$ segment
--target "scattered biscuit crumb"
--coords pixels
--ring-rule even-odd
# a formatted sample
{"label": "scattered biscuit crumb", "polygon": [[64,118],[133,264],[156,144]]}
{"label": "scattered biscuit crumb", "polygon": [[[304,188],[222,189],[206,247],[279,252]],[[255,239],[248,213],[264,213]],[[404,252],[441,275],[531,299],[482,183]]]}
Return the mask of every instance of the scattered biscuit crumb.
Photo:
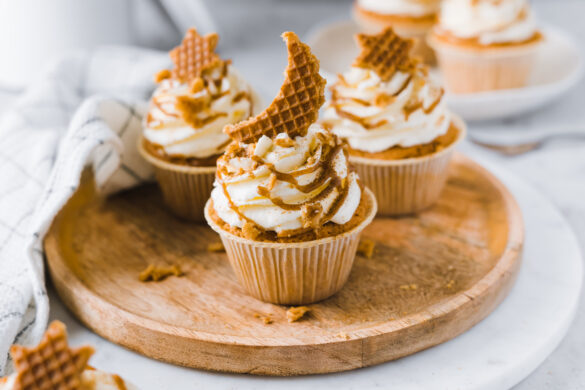
{"label": "scattered biscuit crumb", "polygon": [[294,140],[293,140],[290,138],[276,138],[273,142],[275,145],[286,148],[294,146],[295,144]]}
{"label": "scattered biscuit crumb", "polygon": [[295,322],[299,320],[310,310],[308,307],[304,306],[300,306],[298,307],[293,307],[289,308],[286,312],[286,316],[289,323]]}
{"label": "scattered biscuit crumb", "polygon": [[269,315],[267,316],[262,315],[258,313],[255,313],[253,316],[258,319],[262,319],[263,323],[266,324],[272,324],[273,322],[272,318]]}
{"label": "scattered biscuit crumb", "polygon": [[243,234],[245,238],[253,240],[257,238],[260,235],[261,231],[256,227],[254,223],[249,222],[245,222],[242,228],[242,234]]}
{"label": "scattered biscuit crumb", "polygon": [[418,285],[413,283],[411,284],[407,284],[399,286],[400,289],[405,290],[416,290],[418,287]]}
{"label": "scattered biscuit crumb", "polygon": [[163,280],[167,277],[173,275],[179,277],[184,274],[178,265],[166,266],[156,266],[151,263],[148,267],[139,274],[139,280],[143,282],[153,281],[157,282]]}
{"label": "scattered biscuit crumb", "polygon": [[277,176],[273,173],[271,173],[270,177],[270,181],[269,181],[267,189],[270,191],[273,189],[276,184],[277,180]]}
{"label": "scattered biscuit crumb", "polygon": [[155,82],[158,83],[165,79],[167,79],[171,77],[171,73],[169,70],[165,69],[166,70],[162,70],[155,75]]}
{"label": "scattered biscuit crumb", "polygon": [[376,243],[372,240],[368,239],[365,239],[365,238],[360,240],[357,251],[358,253],[359,254],[367,258],[371,258],[373,255]]}
{"label": "scattered biscuit crumb", "polygon": [[208,244],[207,249],[208,252],[225,252],[225,249],[222,242],[216,242]]}
{"label": "scattered biscuit crumb", "polygon": [[350,339],[349,335],[348,335],[344,332],[340,331],[337,335],[339,337],[343,338],[347,340]]}
{"label": "scattered biscuit crumb", "polygon": [[451,280],[447,283],[446,288],[451,289],[454,287],[455,283],[455,282],[453,279]]}
{"label": "scattered biscuit crumb", "polygon": [[190,86],[190,92],[194,94],[195,94],[203,90],[204,86],[204,82],[200,77],[196,77],[192,82]]}

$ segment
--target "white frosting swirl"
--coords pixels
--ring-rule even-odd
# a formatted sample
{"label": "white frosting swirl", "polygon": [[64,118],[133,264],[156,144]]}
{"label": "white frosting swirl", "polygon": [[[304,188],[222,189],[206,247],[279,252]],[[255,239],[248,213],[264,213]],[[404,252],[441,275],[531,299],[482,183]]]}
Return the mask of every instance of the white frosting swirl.
{"label": "white frosting swirl", "polygon": [[[447,109],[442,89],[428,81],[424,69],[418,69],[413,75],[397,71],[388,82],[383,82],[374,71],[352,66],[332,88],[333,99],[325,110],[322,122],[338,136],[347,140],[351,148],[370,153],[382,152],[395,146],[407,147],[429,143],[437,137],[446,133],[450,125],[450,114]],[[381,102],[376,102],[382,96]]]}
{"label": "white frosting swirl", "polygon": [[[170,156],[205,158],[221,153],[231,139],[222,130],[225,125],[235,123],[248,118],[253,114],[252,109],[259,106],[258,100],[251,88],[232,66],[228,65],[227,72],[223,78],[221,68],[214,69],[211,75],[205,77],[208,85],[196,93],[192,93],[188,85],[171,79],[163,80],[153,96],[144,131],[144,137],[150,142],[163,148],[164,152]],[[213,120],[198,128],[193,127],[185,121],[177,107],[177,101],[178,97],[187,97],[195,99],[207,99],[210,103],[208,107],[196,115],[200,119],[216,116]]]}
{"label": "white frosting swirl", "polygon": [[440,0],[358,0],[358,6],[365,10],[385,15],[394,15],[418,17],[422,17],[435,14],[439,11]]}
{"label": "white frosting swirl", "polygon": [[440,20],[439,24],[440,28],[457,37],[465,39],[476,38],[480,44],[485,45],[500,43],[525,41],[533,37],[537,30],[535,19],[526,0],[508,0],[504,1],[492,0],[445,0],[441,7]]}
{"label": "white frosting swirl", "polygon": [[[346,155],[339,139],[318,125],[312,124],[305,136],[296,136],[293,141],[284,133],[277,135],[274,140],[264,136],[256,143],[251,145],[241,144],[239,146],[249,151],[245,156],[229,158],[227,154],[218,160],[218,173],[211,197],[215,211],[222,220],[233,227],[243,227],[247,219],[267,231],[273,231],[280,235],[288,232],[307,227],[303,214],[306,210],[303,205],[317,206],[322,211],[323,223],[330,221],[339,224],[345,224],[352,218],[360,202],[362,192],[358,182],[357,174],[349,171]],[[294,178],[296,186],[283,177]],[[282,207],[281,202],[290,207]]]}

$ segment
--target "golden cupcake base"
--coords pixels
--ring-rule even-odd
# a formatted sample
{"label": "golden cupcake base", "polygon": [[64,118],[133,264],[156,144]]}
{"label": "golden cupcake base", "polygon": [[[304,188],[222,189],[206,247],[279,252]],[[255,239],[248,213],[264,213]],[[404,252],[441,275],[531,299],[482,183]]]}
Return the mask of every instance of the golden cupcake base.
{"label": "golden cupcake base", "polygon": [[301,305],[313,303],[329,297],[341,289],[347,280],[353,264],[361,233],[372,221],[377,211],[376,201],[371,191],[366,188],[362,194],[368,198],[369,211],[362,222],[351,230],[338,235],[311,241],[292,243],[278,243],[260,242],[239,237],[222,229],[210,216],[211,201],[206,204],[205,216],[208,223],[220,236],[235,274],[248,293],[256,298],[265,302],[284,305]]}

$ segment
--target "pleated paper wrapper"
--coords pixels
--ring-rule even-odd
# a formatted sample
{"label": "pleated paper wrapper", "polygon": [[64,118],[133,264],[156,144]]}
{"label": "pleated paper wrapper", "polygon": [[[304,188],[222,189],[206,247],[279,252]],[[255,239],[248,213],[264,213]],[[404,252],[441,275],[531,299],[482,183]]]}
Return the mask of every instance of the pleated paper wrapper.
{"label": "pleated paper wrapper", "polygon": [[363,222],[350,231],[334,236],[312,241],[295,243],[268,243],[251,240],[236,236],[224,230],[211,219],[209,212],[212,202],[207,203],[205,214],[208,223],[220,236],[232,267],[240,283],[250,295],[262,301],[282,305],[301,305],[313,303],[329,297],[339,291],[347,281],[353,264],[362,231],[373,219],[376,213],[376,202],[371,192],[366,189],[363,194],[370,198],[371,209]]}
{"label": "pleated paper wrapper", "polygon": [[139,141],[139,150],[142,156],[153,165],[155,171],[155,175],[163,196],[164,201],[168,208],[178,217],[187,220],[200,222],[205,220],[203,211],[206,203],[210,196],[215,178],[216,167],[193,167],[170,163],[159,159],[149,153],[144,149],[142,140]]}
{"label": "pleated paper wrapper", "polygon": [[459,138],[446,148],[432,155],[402,160],[380,160],[354,156],[350,156],[350,162],[362,181],[373,193],[378,203],[378,215],[385,216],[395,216],[411,214],[421,211],[431,206],[438,200],[447,180],[449,173],[448,168],[456,146],[466,135],[466,126],[462,119],[452,114],[452,121],[459,131]]}

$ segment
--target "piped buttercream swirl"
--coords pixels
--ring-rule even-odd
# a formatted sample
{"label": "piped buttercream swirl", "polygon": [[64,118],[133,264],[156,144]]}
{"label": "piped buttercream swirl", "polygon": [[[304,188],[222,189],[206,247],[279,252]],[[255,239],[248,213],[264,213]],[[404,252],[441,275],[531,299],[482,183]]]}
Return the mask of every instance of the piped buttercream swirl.
{"label": "piped buttercream swirl", "polygon": [[332,98],[324,112],[322,124],[340,137],[346,139],[351,148],[370,153],[382,152],[395,146],[408,147],[428,143],[448,131],[450,124],[450,115],[443,97],[443,89],[430,81],[425,68],[420,65],[414,72],[408,73],[398,71],[387,81],[382,81],[378,75],[371,70],[355,67],[341,75],[332,88]]}
{"label": "piped buttercream swirl", "polygon": [[535,19],[526,0],[446,0],[442,3],[438,28],[458,38],[465,39],[476,39],[479,44],[486,45],[511,42],[521,42],[531,39],[537,32]]}
{"label": "piped buttercream swirl", "polygon": [[222,130],[225,125],[235,123],[248,118],[258,104],[258,99],[252,89],[231,64],[225,62],[203,74],[200,83],[194,86],[171,78],[163,79],[154,93],[145,123],[144,136],[146,140],[164,152],[167,156],[204,159],[222,153],[226,146],[232,140]]}
{"label": "piped buttercream swirl", "polygon": [[245,228],[248,223],[262,230],[274,232],[280,237],[289,237],[311,230],[317,230],[326,223],[345,224],[352,218],[361,200],[362,190],[358,182],[357,174],[349,170],[348,158],[342,141],[319,125],[313,123],[305,136],[298,136],[292,139],[285,133],[279,134],[272,139],[264,135],[255,143],[248,144],[233,142],[217,163],[218,168],[215,186],[211,195],[215,212],[226,223],[233,227]]}

